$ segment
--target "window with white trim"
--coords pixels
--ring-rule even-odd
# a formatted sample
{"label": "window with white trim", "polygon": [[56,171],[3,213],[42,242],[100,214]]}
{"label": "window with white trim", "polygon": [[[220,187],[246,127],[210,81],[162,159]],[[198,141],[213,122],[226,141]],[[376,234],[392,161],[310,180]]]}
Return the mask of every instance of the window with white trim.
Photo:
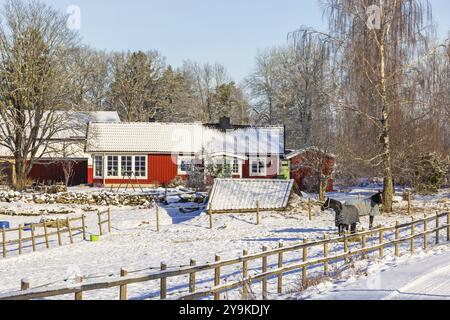
{"label": "window with white trim", "polygon": [[103,177],[103,156],[94,156],[94,177]]}
{"label": "window with white trim", "polygon": [[118,177],[119,175],[119,157],[117,156],[107,156],[107,176],[112,177]]}
{"label": "window with white trim", "polygon": [[131,156],[121,156],[121,176],[132,176],[132,165],[133,157]]}
{"label": "window with white trim", "polygon": [[267,174],[267,159],[265,158],[253,158],[251,159],[250,160],[250,176],[266,176]]}
{"label": "window with white trim", "polygon": [[193,164],[194,162],[194,158],[189,156],[179,156],[177,160],[178,164],[178,174],[189,174],[192,170]]}
{"label": "window with white trim", "polygon": [[236,158],[233,159],[232,168],[232,173],[234,174],[238,174],[240,173],[240,169],[239,160]]}
{"label": "window with white trim", "polygon": [[145,177],[146,175],[146,161],[147,157],[145,156],[135,156],[134,160],[135,160],[134,164],[135,172],[135,176],[138,177]]}

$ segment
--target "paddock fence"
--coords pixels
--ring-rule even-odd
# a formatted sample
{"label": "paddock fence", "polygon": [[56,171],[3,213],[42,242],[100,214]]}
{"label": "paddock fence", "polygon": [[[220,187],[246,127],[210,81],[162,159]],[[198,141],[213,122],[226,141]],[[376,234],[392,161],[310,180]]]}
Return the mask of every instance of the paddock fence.
{"label": "paddock fence", "polygon": [[[39,246],[45,246],[46,249],[50,249],[52,241],[56,238],[57,246],[63,246],[63,236],[67,235],[68,240],[72,245],[79,237],[83,240],[87,240],[87,232],[86,215],[83,214],[78,217],[50,220],[46,220],[40,223],[32,223],[25,225],[21,224],[17,227],[13,228],[7,228],[3,227],[1,230],[1,245],[2,257],[6,258],[9,253],[16,252],[20,255],[25,254],[25,248],[31,248],[32,252],[36,252]],[[100,236],[105,234],[103,225],[107,223],[107,232],[111,233],[111,218],[110,209],[103,211],[97,210],[98,222],[98,230]],[[102,220],[104,216],[108,217],[104,220]]]}
{"label": "paddock fence", "polygon": [[[251,285],[261,282],[261,299],[268,299],[270,279],[275,286],[277,295],[283,293],[283,281],[288,273],[296,272],[300,274],[299,283],[300,287],[304,288],[308,287],[308,274],[313,268],[323,275],[329,275],[331,263],[340,262],[346,263],[352,258],[358,258],[365,259],[374,254],[381,258],[385,256],[385,249],[393,247],[395,256],[399,257],[401,248],[413,256],[419,242],[425,251],[433,244],[438,244],[445,239],[450,242],[450,212],[429,216],[416,220],[412,218],[411,222],[401,224],[397,222],[395,226],[385,227],[381,226],[371,230],[363,230],[354,234],[345,234],[339,237],[332,237],[325,234],[323,239],[312,241],[305,239],[299,244],[284,246],[281,241],[276,248],[263,247],[261,252],[249,254],[248,250],[243,250],[242,255],[234,259],[222,260],[219,254],[215,256],[214,262],[197,265],[196,261],[192,259],[189,265],[169,270],[167,264],[161,263],[160,270],[137,275],[122,268],[119,275],[103,278],[99,280],[82,282],[83,278],[79,278],[75,284],[43,288],[30,288],[30,282],[22,281],[21,285],[22,291],[0,294],[0,300],[17,300],[40,299],[70,294],[74,295],[75,300],[82,300],[84,292],[113,288],[118,288],[118,299],[127,300],[127,289],[133,284],[151,281],[159,281],[159,299],[180,299],[187,300],[207,298],[221,299],[221,294],[234,289],[240,289],[244,300],[248,299],[251,293]],[[175,290],[168,295],[168,279],[181,276],[188,277],[188,292],[182,293]],[[212,285],[206,288],[196,288],[198,281],[198,274],[205,272],[212,272]],[[226,276],[222,271],[225,266],[235,266],[239,271],[241,280],[228,282]],[[283,256],[288,253],[293,253],[300,258],[292,263],[287,263]],[[254,274],[249,273],[249,262],[257,262],[259,266]],[[309,254],[311,248],[317,249],[317,255],[312,258]],[[269,266],[268,258],[275,258],[276,262]]]}

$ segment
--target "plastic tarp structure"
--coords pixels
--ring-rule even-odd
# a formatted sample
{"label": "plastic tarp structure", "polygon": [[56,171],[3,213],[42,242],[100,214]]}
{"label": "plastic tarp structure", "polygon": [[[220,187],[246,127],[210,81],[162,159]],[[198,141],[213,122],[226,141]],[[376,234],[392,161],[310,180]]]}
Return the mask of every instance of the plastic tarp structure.
{"label": "plastic tarp structure", "polygon": [[213,211],[227,211],[250,210],[256,209],[258,200],[260,210],[281,210],[286,208],[292,188],[295,180],[280,180],[258,179],[216,179],[213,186],[209,199],[208,207]]}

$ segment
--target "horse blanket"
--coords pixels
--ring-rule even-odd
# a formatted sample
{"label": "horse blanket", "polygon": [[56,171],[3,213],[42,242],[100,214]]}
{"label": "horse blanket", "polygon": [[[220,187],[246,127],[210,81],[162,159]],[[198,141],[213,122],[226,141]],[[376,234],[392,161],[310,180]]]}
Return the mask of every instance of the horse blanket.
{"label": "horse blanket", "polygon": [[372,217],[376,216],[380,214],[379,207],[379,205],[372,200],[370,199],[365,199],[367,200],[350,201],[346,201],[343,205],[343,207],[351,207],[349,206],[356,208],[357,211],[359,216],[366,216],[368,215]]}

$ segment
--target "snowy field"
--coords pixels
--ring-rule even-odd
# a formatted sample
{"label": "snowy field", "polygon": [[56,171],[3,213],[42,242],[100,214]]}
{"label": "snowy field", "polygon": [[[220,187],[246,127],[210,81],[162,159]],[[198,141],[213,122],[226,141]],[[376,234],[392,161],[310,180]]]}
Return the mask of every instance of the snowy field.
{"label": "snowy field", "polygon": [[[155,209],[140,209],[132,207],[111,207],[113,233],[101,237],[99,242],[81,241],[79,236],[75,244],[57,247],[56,239],[52,239],[51,249],[47,250],[42,244],[34,254],[30,247],[24,248],[25,254],[19,256],[13,247],[6,258],[0,258],[0,293],[19,290],[22,277],[28,279],[32,287],[60,285],[76,270],[89,280],[118,275],[121,267],[125,267],[134,275],[159,269],[160,263],[164,261],[170,269],[188,265],[191,258],[196,259],[198,265],[213,261],[216,253],[223,260],[240,256],[245,248],[251,253],[261,251],[263,244],[274,249],[281,241],[286,246],[300,243],[305,239],[322,239],[325,234],[335,234],[334,215],[329,212],[320,212],[320,207],[313,207],[314,217],[309,222],[307,212],[300,209],[284,213],[261,213],[261,225],[255,225],[255,214],[231,214],[214,216],[214,228],[210,231],[208,217],[200,211],[183,215],[178,208],[194,204],[172,202],[160,208],[161,230],[158,234],[155,230]],[[368,260],[352,262],[352,268],[343,269],[343,262],[330,266],[332,270],[339,271],[339,280],[330,280],[299,293],[298,285],[300,277],[298,272],[286,274],[284,294],[280,296],[276,295],[276,278],[269,281],[270,299],[318,299],[342,285],[351,283],[383,268],[391,268],[409,261],[406,242],[399,258],[394,258],[392,248],[385,250],[386,258],[379,260],[375,252]],[[450,210],[450,198],[448,189],[432,197],[416,197],[413,201],[413,215],[421,219],[425,213],[433,214]],[[17,207],[35,210],[53,208],[70,208],[72,212],[68,216],[79,216],[82,212],[87,215],[88,232],[97,234],[97,215],[93,212],[86,212],[76,205],[43,205],[19,203],[8,204],[0,202],[0,207]],[[150,299],[159,297],[159,281],[129,285],[128,294],[131,299]],[[407,202],[396,196],[395,213],[377,218],[375,224],[392,225],[397,221],[406,222],[412,221],[406,212]],[[367,196],[376,192],[378,188],[355,188],[344,193],[329,193],[330,197],[342,200]],[[168,279],[169,298],[188,291],[188,276]],[[118,288],[83,293],[85,299],[118,299]],[[24,223],[39,222],[42,216],[24,217],[0,216],[0,220],[10,221],[12,228]],[[197,290],[208,288],[213,285],[213,271],[197,274]],[[223,267],[222,274],[227,281],[240,280],[240,266]],[[428,253],[421,252],[419,238],[416,253],[423,258],[448,251],[449,244],[435,248],[431,247]],[[299,261],[301,253],[294,252],[285,254],[285,263]],[[224,299],[241,298],[239,289],[223,294]],[[261,260],[249,263],[250,272],[260,272]],[[252,289],[258,299],[261,285],[256,283]],[[320,256],[321,252],[312,248],[308,257]],[[276,257],[269,258],[269,267],[276,266]],[[364,217],[360,227],[368,228],[368,218]],[[321,273],[318,268],[308,271],[312,276]],[[51,215],[52,218],[64,218],[68,215]],[[57,299],[70,299],[74,296],[62,296]],[[333,250],[342,250],[338,244]],[[64,243],[68,244],[68,239],[63,239]]]}

